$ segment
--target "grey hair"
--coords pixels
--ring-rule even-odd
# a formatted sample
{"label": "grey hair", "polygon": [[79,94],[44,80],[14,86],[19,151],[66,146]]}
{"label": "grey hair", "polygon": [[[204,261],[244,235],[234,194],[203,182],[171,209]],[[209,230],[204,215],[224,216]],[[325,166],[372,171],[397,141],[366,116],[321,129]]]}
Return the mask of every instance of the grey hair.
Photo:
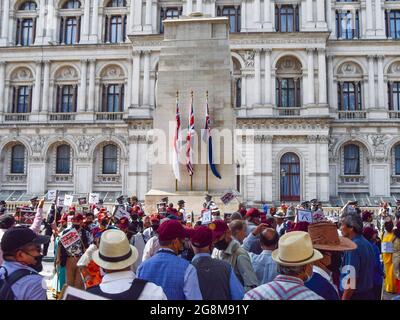
{"label": "grey hair", "polygon": [[296,266],[286,266],[279,264],[277,264],[277,272],[282,275],[292,276],[296,276],[304,272],[305,266],[306,265]]}
{"label": "grey hair", "polygon": [[353,213],[349,213],[347,214],[343,214],[341,217],[341,223],[345,225],[350,228],[353,228],[354,232],[358,233],[356,234],[361,234],[363,229],[363,223],[361,217],[357,214]]}

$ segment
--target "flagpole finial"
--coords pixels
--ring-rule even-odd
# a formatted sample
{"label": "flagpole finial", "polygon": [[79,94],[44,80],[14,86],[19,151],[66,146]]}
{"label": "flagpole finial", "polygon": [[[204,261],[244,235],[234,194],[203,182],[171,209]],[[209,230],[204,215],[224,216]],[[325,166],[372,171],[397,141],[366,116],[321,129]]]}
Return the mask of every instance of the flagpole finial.
{"label": "flagpole finial", "polygon": [[206,92],[206,96],[208,99],[208,89]]}
{"label": "flagpole finial", "polygon": [[177,89],[176,93],[176,97],[177,99],[179,95],[179,91]]}
{"label": "flagpole finial", "polygon": [[191,97],[193,97],[193,90],[191,90]]}

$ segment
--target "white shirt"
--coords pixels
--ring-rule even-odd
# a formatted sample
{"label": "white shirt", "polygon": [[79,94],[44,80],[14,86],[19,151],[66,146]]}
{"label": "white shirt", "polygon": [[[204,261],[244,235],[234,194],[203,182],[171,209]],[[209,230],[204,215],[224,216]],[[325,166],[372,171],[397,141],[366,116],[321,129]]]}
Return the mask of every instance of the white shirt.
{"label": "white shirt", "polygon": [[138,251],[138,257],[137,261],[133,264],[131,268],[133,272],[137,272],[136,271],[140,264],[141,264],[145,246],[145,243],[143,237],[141,233],[138,233],[132,237],[131,242],[134,241],[134,245],[135,247]]}
{"label": "white shirt", "polygon": [[[136,277],[135,273],[131,271],[120,271],[122,272],[109,273],[105,274],[100,285],[100,289],[105,293],[112,294],[116,294],[121,293],[126,291],[130,288],[133,281]],[[138,299],[139,300],[168,300],[163,290],[160,286],[155,285],[154,283],[148,282],[145,286],[143,290]]]}
{"label": "white shirt", "polygon": [[156,253],[160,248],[159,242],[158,240],[158,236],[154,236],[148,240],[144,248],[143,252],[142,261],[144,261],[150,258],[154,255],[156,254]]}

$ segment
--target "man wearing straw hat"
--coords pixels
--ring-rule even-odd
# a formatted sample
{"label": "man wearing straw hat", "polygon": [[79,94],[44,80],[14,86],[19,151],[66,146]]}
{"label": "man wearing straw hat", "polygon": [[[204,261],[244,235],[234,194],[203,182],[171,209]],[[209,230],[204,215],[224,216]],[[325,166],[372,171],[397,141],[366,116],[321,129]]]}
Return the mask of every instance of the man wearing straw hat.
{"label": "man wearing straw hat", "polygon": [[161,287],[158,286],[153,283],[140,279],[136,278],[135,274],[131,271],[131,267],[136,261],[138,257],[138,251],[134,246],[130,245],[125,233],[120,230],[112,229],[103,232],[100,243],[99,249],[93,253],[93,261],[102,268],[105,273],[101,283],[97,286],[92,287],[87,290],[88,292],[114,300],[166,300],[166,297]]}
{"label": "man wearing straw hat", "polygon": [[343,237],[339,237],[336,226],[334,223],[326,221],[325,222],[313,223],[308,226],[308,232],[310,235],[314,248],[319,250],[323,256],[323,259],[313,262],[313,275],[309,281],[304,285],[308,288],[324,298],[326,300],[340,300],[340,299],[337,289],[334,284],[332,278],[332,259],[335,253],[339,253],[356,249],[357,245],[350,239]]}
{"label": "man wearing straw hat", "polygon": [[246,293],[244,300],[323,300],[323,298],[306,287],[304,283],[312,277],[312,263],[323,258],[322,254],[317,250],[313,248],[312,242],[308,233],[301,231],[294,231],[283,235],[280,239],[278,244],[278,248],[272,252],[272,259],[278,264],[277,268],[279,275],[272,281],[257,287]]}

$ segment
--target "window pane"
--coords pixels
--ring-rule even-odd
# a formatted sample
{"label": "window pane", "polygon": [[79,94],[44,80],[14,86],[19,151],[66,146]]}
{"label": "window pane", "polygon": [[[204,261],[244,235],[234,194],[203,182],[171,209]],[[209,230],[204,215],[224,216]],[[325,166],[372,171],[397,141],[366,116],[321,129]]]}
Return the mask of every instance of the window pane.
{"label": "window pane", "polygon": [[25,147],[21,145],[17,145],[12,148],[11,170],[11,173],[20,173],[18,174],[24,173],[25,150]]}
{"label": "window pane", "polygon": [[66,2],[63,7],[65,9],[75,9],[80,8],[80,2],[77,0],[70,0]]}
{"label": "window pane", "polygon": [[355,145],[346,145],[344,148],[344,173],[347,174],[360,174],[360,164],[359,151],[359,147]]}
{"label": "window pane", "polygon": [[103,174],[116,174],[117,172],[117,147],[114,145],[108,145],[103,148]]}
{"label": "window pane", "polygon": [[67,145],[62,145],[57,148],[56,169],[56,173],[59,174],[69,174],[70,172],[70,147]]}

